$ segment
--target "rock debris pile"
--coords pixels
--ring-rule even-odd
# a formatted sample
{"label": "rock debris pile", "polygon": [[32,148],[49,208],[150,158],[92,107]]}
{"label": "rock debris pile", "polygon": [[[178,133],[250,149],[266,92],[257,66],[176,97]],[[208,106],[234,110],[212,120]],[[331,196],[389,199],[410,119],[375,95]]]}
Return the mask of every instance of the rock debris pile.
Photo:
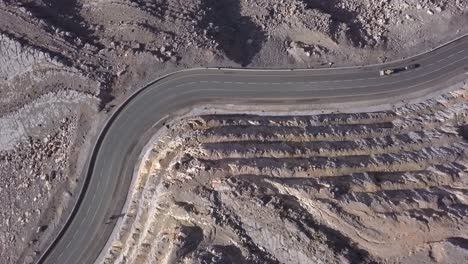
{"label": "rock debris pile", "polygon": [[[66,183],[70,156],[70,148],[72,144],[75,122],[77,122],[67,118],[60,120],[57,128],[54,133],[47,135],[43,138],[30,138],[25,142],[17,143],[13,149],[0,151],[0,174],[8,177],[0,177],[0,209],[1,213],[0,232],[0,252],[2,252],[2,259],[6,261],[12,261],[19,256],[7,254],[9,252],[20,255],[24,244],[31,245],[35,244],[42,233],[47,229],[50,222],[47,215],[42,211],[52,199],[63,199],[62,194],[56,192],[58,185]],[[19,250],[15,252],[10,250],[15,247]]]}

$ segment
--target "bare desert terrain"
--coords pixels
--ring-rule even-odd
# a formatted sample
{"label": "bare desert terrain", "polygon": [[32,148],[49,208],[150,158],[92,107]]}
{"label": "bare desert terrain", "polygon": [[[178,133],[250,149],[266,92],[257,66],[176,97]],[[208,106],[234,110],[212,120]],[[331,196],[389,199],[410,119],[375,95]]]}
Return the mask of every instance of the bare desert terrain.
{"label": "bare desert terrain", "polygon": [[[173,140],[157,146],[147,160],[148,170],[141,174],[141,192],[130,191],[135,205],[114,245],[108,252],[106,263],[120,263],[129,258],[135,262],[227,263],[250,262],[254,263],[355,262],[416,262],[463,263],[467,258],[466,209],[466,91],[462,89],[418,105],[411,105],[391,111],[354,114],[256,116],[239,113],[198,116],[177,121],[166,133]],[[160,76],[177,70],[195,67],[223,67],[312,68],[373,64],[404,58],[424,51],[468,33],[468,0],[279,0],[0,0],[0,254],[2,263],[32,263],[53,238],[70,210],[69,203],[76,195],[75,188],[97,132],[111,110],[132,92]]]}

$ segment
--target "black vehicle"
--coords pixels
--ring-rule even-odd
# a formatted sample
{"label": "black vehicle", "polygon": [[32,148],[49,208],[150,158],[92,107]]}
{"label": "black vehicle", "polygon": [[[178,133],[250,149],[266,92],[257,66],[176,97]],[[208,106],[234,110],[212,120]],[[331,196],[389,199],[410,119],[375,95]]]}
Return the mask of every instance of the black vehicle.
{"label": "black vehicle", "polygon": [[417,68],[421,65],[419,64],[409,64],[403,68],[399,68],[387,69],[380,70],[380,76],[390,75],[396,73]]}
{"label": "black vehicle", "polygon": [[403,69],[408,70],[418,68],[420,65],[421,64],[412,64],[405,66],[405,68]]}

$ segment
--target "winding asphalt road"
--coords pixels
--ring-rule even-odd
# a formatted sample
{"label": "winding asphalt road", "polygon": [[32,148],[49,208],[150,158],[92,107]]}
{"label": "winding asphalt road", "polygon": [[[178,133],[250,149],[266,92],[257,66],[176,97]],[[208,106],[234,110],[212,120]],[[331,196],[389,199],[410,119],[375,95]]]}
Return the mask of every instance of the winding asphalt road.
{"label": "winding asphalt road", "polygon": [[[192,105],[212,101],[273,102],[286,104],[298,101],[305,103],[321,103],[363,101],[401,96],[412,93],[430,91],[447,86],[464,75],[468,70],[468,37],[464,37],[447,45],[425,54],[390,64],[362,67],[331,69],[267,71],[263,70],[202,69],[179,72],[165,77],[140,90],[125,102],[112,116],[100,135],[89,162],[78,203],[69,220],[54,243],[42,254],[39,263],[58,264],[80,264],[93,263],[106,243],[114,227],[114,223],[108,224],[110,216],[119,214],[125,201],[136,161],[143,147],[154,132],[162,126],[162,122],[178,110]],[[379,70],[383,68],[403,67],[412,63],[419,63],[420,67],[384,77],[379,77]]]}

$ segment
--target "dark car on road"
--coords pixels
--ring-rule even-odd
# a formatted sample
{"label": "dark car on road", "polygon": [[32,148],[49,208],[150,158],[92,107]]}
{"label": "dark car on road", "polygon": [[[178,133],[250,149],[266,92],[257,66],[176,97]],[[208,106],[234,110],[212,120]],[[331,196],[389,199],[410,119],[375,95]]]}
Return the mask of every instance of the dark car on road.
{"label": "dark car on road", "polygon": [[382,76],[391,75],[391,74],[407,70],[409,70],[417,68],[421,65],[419,64],[410,64],[402,68],[386,69],[380,70],[380,76]]}

